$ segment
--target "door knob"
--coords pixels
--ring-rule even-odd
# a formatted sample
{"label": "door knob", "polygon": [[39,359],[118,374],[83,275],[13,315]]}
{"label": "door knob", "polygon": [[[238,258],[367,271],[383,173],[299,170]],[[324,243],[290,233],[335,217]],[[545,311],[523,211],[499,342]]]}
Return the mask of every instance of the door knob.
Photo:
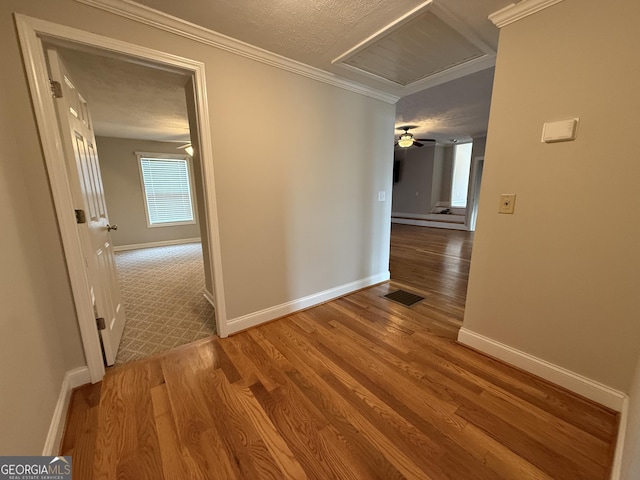
{"label": "door knob", "polygon": [[110,233],[111,230],[113,230],[117,231],[118,229],[117,223],[113,225],[107,224],[107,229]]}

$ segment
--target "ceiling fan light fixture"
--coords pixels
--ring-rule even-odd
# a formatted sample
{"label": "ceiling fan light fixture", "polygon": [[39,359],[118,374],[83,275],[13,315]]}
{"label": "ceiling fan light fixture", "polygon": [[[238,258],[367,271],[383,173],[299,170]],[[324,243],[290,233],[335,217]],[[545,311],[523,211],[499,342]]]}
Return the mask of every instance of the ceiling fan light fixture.
{"label": "ceiling fan light fixture", "polygon": [[406,133],[401,135],[398,141],[398,146],[403,148],[407,148],[413,145],[414,142],[413,135],[409,134],[410,133]]}

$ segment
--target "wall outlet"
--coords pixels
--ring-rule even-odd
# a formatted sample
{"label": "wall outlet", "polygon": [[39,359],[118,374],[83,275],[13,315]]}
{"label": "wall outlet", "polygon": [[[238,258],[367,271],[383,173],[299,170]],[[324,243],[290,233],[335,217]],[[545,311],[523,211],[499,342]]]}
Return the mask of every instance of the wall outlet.
{"label": "wall outlet", "polygon": [[516,194],[501,194],[500,199],[500,204],[498,213],[503,214],[513,214],[514,212]]}

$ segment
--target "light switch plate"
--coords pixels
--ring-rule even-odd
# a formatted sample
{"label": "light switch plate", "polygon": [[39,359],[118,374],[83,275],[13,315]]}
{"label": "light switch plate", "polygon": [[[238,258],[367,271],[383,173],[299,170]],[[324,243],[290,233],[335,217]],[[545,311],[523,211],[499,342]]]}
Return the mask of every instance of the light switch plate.
{"label": "light switch plate", "polygon": [[574,118],[572,119],[545,123],[543,127],[542,137],[541,141],[545,143],[551,143],[575,140],[577,132],[578,118]]}
{"label": "light switch plate", "polygon": [[378,201],[380,202],[384,202],[386,199],[386,192],[384,191],[379,191],[378,194]]}
{"label": "light switch plate", "polygon": [[501,194],[500,199],[499,214],[513,214],[514,212],[516,194]]}

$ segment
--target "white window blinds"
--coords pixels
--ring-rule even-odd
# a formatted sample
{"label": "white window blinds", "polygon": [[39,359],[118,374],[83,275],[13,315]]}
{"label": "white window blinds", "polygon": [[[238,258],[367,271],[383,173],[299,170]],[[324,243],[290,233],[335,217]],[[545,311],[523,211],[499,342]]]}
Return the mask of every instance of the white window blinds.
{"label": "white window blinds", "polygon": [[194,217],[188,159],[154,158],[140,157],[140,163],[141,173],[144,189],[149,226],[165,224],[188,223],[195,223]]}

